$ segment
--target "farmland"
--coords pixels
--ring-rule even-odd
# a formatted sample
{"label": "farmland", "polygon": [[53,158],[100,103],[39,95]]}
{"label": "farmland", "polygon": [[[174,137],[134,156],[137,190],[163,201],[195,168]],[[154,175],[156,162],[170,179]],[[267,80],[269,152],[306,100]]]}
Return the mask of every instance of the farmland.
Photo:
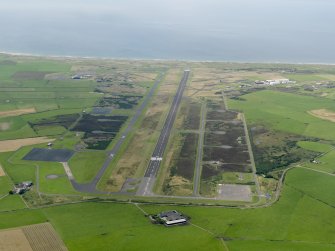
{"label": "farmland", "polygon": [[[130,204],[104,203],[96,203],[90,202],[71,205],[66,205],[31,211],[27,210],[8,213],[0,213],[1,228],[16,227],[18,223],[27,225],[27,221],[38,223],[48,220],[60,234],[69,250],[102,250],[112,245],[116,249],[131,250],[135,247],[148,250],[170,250],[171,248],[179,250],[187,250],[194,245],[195,250],[226,250],[218,238],[222,237],[230,250],[249,250],[249,246],[255,249],[279,250],[283,247],[296,250],[334,250],[333,237],[334,225],[327,220],[335,216],[334,209],[327,203],[332,203],[330,198],[322,197],[323,193],[327,194],[327,185],[321,185],[327,175],[319,174],[314,187],[314,192],[302,183],[295,184],[301,178],[313,177],[314,171],[300,169],[296,171],[290,171],[280,200],[273,206],[266,208],[240,210],[236,209],[186,206],[187,207],[173,206],[144,205],[139,206],[149,213],[155,213],[170,209],[176,209],[192,217],[191,222],[197,226],[189,225],[178,228],[166,228],[150,224],[147,218],[143,217],[143,213],[134,205]],[[162,245],[167,238],[176,240],[168,244]],[[150,241],[153,233],[156,237],[155,242]],[[189,240],[189,244],[185,246],[185,240]],[[203,227],[206,231],[200,229],[196,226]]]}
{"label": "farmland", "polygon": [[[333,115],[335,92],[333,86],[335,70],[332,66],[182,62],[138,61],[92,59],[28,57],[0,54],[0,245],[12,245],[2,241],[1,232],[15,229],[18,238],[26,239],[25,245],[30,245],[33,251],[39,249],[32,244],[43,231],[47,238],[63,242],[68,250],[158,250],[335,250],[334,240],[335,226],[331,219],[335,218],[334,182],[335,140]],[[137,192],[144,177],[158,139],[185,69],[190,69],[190,76],[168,138],[168,142],[149,196],[139,196]],[[146,214],[156,214],[168,210],[177,210],[190,217],[190,225],[169,228],[151,223]],[[32,181],[34,185],[24,195],[9,195],[8,191],[22,181]],[[258,80],[285,78],[293,80],[287,84],[269,85],[254,83]],[[132,121],[132,130],[126,131]],[[132,120],[137,113],[138,119]]]}
{"label": "farmland", "polygon": [[66,251],[67,249],[62,241],[49,223],[43,223],[45,224],[40,224],[22,227],[22,228],[4,230],[0,231],[0,239],[1,247],[5,250],[16,250],[21,251],[27,250],[31,251],[36,250],[53,250]]}

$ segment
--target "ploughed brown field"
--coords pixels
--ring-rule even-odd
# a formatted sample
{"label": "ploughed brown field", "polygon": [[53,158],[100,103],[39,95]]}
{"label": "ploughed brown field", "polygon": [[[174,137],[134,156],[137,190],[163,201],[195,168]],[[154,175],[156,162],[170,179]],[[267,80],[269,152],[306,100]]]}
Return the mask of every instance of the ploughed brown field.
{"label": "ploughed brown field", "polygon": [[34,113],[36,112],[35,108],[27,108],[25,109],[20,109],[5,111],[0,111],[0,117],[6,117],[17,116],[25,114]]}
{"label": "ploughed brown field", "polygon": [[54,139],[50,139],[46,137],[38,137],[34,138],[30,138],[11,140],[6,140],[0,141],[0,152],[6,152],[15,151],[19,149],[20,147],[25,146],[49,142],[54,141]]}
{"label": "ploughed brown field", "polygon": [[10,250],[21,251],[41,251],[45,250],[52,251],[68,251],[65,245],[56,232],[50,223],[43,223],[41,224],[32,225],[19,228],[0,230],[0,251],[6,251]]}

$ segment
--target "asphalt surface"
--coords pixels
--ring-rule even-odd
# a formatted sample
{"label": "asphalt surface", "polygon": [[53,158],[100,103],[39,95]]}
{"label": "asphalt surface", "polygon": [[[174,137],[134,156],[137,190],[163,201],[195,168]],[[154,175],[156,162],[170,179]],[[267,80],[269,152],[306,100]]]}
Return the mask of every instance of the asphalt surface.
{"label": "asphalt surface", "polygon": [[201,167],[203,155],[203,148],[204,138],[206,119],[206,105],[205,102],[202,106],[201,119],[200,123],[199,136],[197,154],[196,165],[194,178],[193,193],[194,196],[199,196],[199,188],[201,173]]}
{"label": "asphalt surface", "polygon": [[241,113],[244,126],[246,141],[250,158],[252,168],[252,172],[254,176],[254,180],[256,185],[256,191],[259,197],[262,194],[261,191],[259,182],[257,176],[256,171],[256,167],[253,154],[252,148],[251,144],[248,130],[247,125],[244,114],[242,114]]}
{"label": "asphalt surface", "polygon": [[64,149],[50,149],[38,148],[34,148],[25,156],[24,156],[23,160],[38,161],[60,162],[65,162],[69,160],[73,155],[75,152],[70,150]]}
{"label": "asphalt surface", "polygon": [[132,131],[135,124],[143,112],[160,83],[162,79],[164,74],[161,74],[156,81],[152,87],[149,92],[145,97],[142,103],[136,111],[135,115],[133,116],[126,129],[125,129],[115,145],[114,146],[111,151],[108,152],[108,156],[97,174],[91,182],[86,184],[81,184],[77,183],[74,179],[70,181],[75,190],[86,193],[108,193],[106,192],[99,191],[95,188],[115,156],[119,151],[124,142],[127,138],[131,131]]}
{"label": "asphalt surface", "polygon": [[144,178],[138,190],[137,195],[151,195],[151,191],[163,157],[166,146],[168,142],[169,138],[177,113],[183,94],[189,75],[190,70],[185,70],[177,91],[164,124],[162,131],[158,140],[147,169],[145,173]]}

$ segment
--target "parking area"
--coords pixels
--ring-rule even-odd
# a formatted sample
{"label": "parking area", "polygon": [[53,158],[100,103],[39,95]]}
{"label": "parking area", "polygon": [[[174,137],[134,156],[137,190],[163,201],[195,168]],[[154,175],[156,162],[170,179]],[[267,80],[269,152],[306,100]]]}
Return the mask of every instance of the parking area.
{"label": "parking area", "polygon": [[217,198],[222,200],[235,201],[243,201],[250,202],[252,199],[252,193],[251,189],[249,185],[245,185],[227,184],[218,184],[217,189]]}
{"label": "parking area", "polygon": [[66,162],[73,156],[74,152],[75,151],[64,149],[49,149],[33,148],[28,154],[23,157],[23,160],[38,161],[60,162]]}

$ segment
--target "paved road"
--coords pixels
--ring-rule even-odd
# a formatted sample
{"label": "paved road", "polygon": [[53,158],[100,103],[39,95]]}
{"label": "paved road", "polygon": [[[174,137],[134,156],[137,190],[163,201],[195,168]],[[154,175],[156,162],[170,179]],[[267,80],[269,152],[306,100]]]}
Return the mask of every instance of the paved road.
{"label": "paved road", "polygon": [[256,172],[256,167],[253,154],[252,146],[250,140],[248,129],[245,117],[243,113],[241,115],[244,126],[246,141],[249,153],[251,164],[252,170],[253,176],[254,174],[254,179],[256,186],[256,190],[258,197],[262,195],[258,179]]}
{"label": "paved road", "polygon": [[144,178],[138,190],[137,195],[141,195],[143,196],[147,195],[151,195],[151,191],[163,157],[166,146],[168,142],[169,138],[177,113],[178,108],[180,104],[183,94],[189,75],[190,70],[185,70],[177,91],[171,106],[164,125],[158,140],[147,169],[145,173]]}
{"label": "paved road", "polygon": [[143,112],[150,100],[160,83],[162,79],[164,74],[160,74],[160,75],[152,87],[149,92],[145,97],[141,105],[137,109],[135,114],[132,118],[127,127],[123,132],[121,136],[117,142],[114,146],[111,151],[108,152],[108,156],[97,174],[91,182],[86,184],[81,184],[77,183],[74,179],[71,182],[74,188],[78,191],[88,193],[108,193],[106,192],[99,191],[95,188],[113,159],[120,149],[130,132],[132,131],[135,124]]}
{"label": "paved road", "polygon": [[199,189],[201,173],[201,168],[203,153],[203,146],[205,129],[206,119],[206,103],[203,103],[201,111],[201,118],[200,123],[199,136],[197,154],[195,169],[195,172],[193,184],[193,194],[194,196],[198,196],[199,194]]}

